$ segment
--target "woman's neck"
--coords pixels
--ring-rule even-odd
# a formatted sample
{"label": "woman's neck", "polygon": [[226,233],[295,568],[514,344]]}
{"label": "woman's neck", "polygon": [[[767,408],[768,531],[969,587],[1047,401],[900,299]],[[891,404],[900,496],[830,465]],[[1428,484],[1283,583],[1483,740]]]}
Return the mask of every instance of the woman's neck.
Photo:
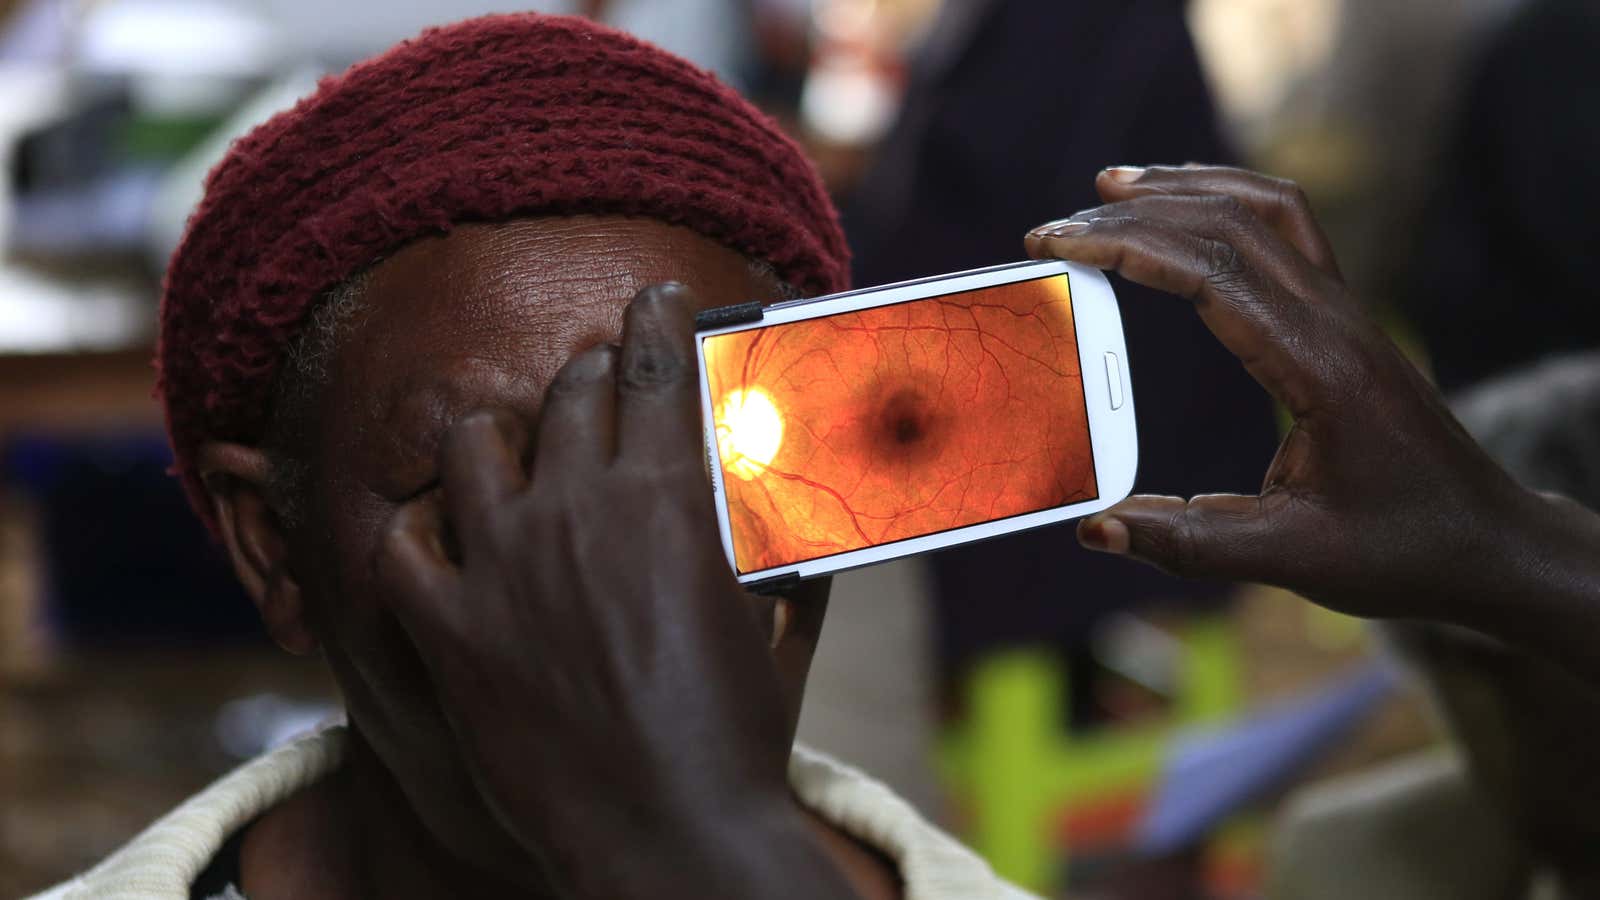
{"label": "woman's neck", "polygon": [[349,731],[344,759],[336,771],[268,811],[251,828],[241,848],[241,890],[252,900],[291,898],[326,900],[375,897],[403,899],[447,896],[550,897],[555,895],[495,876],[447,851],[424,825],[395,780],[353,725]]}

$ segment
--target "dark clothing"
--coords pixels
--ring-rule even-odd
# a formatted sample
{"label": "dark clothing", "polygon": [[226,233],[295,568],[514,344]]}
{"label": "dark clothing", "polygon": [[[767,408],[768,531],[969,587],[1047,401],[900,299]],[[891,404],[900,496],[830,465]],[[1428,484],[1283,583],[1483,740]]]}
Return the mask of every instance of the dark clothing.
{"label": "dark clothing", "polygon": [[1436,166],[1440,176],[1425,211],[1411,258],[1394,260],[1394,267],[1404,275],[1406,309],[1420,329],[1441,387],[1450,391],[1554,353],[1592,348],[1600,342],[1600,318],[1595,309],[1600,289],[1600,181],[1593,166],[1600,157],[1600,6],[1589,0],[1533,0],[1484,45],[1465,87],[1456,125]]}

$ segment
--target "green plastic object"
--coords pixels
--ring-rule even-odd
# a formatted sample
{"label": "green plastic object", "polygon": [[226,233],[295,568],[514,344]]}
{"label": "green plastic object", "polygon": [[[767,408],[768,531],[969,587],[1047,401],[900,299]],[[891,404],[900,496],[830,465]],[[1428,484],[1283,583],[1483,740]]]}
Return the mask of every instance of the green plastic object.
{"label": "green plastic object", "polygon": [[969,840],[999,874],[1027,889],[1048,894],[1058,890],[1070,848],[1063,847],[1055,825],[1063,811],[1109,799],[1148,792],[1160,772],[1173,736],[1184,727],[1226,721],[1242,711],[1240,655],[1236,636],[1227,618],[1209,617],[1191,622],[1182,632],[1183,672],[1169,718],[1128,728],[1071,733],[1062,718],[1068,676],[1054,655],[1044,650],[1014,650],[993,655],[975,667],[966,685],[967,718],[943,739],[939,759],[942,776],[967,803]]}

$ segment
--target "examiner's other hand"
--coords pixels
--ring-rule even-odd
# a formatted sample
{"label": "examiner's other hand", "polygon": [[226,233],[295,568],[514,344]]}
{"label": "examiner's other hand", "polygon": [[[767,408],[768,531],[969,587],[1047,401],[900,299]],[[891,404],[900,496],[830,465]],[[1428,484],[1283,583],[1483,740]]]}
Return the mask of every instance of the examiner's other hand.
{"label": "examiner's other hand", "polygon": [[[532,449],[519,419],[492,411],[468,416],[450,429],[440,453],[442,488],[436,500],[411,502],[395,516],[380,563],[397,615],[421,654],[478,788],[501,823],[539,862],[547,877],[573,896],[746,895],[807,840],[787,791],[788,723],[761,609],[772,606],[743,592],[723,556],[704,466],[688,289],[668,284],[642,290],[627,307],[622,347],[599,346],[573,358],[547,392]],[[813,858],[776,882],[816,895],[829,867]]]}
{"label": "examiner's other hand", "polygon": [[[1574,510],[1521,489],[1466,435],[1433,387],[1384,335],[1345,285],[1325,237],[1297,186],[1285,181],[1227,167],[1106,169],[1095,183],[1106,205],[1037,228],[1025,239],[1030,255],[1068,259],[1118,272],[1131,280],[1190,299],[1207,326],[1294,419],[1256,495],[1136,496],[1079,523],[1079,538],[1092,548],[1130,555],[1178,575],[1279,584],[1328,607],[1361,615],[1430,617],[1527,635],[1528,628],[1503,614],[1529,590],[1573,588],[1572,578],[1541,581],[1542,555],[1559,549],[1540,539],[1539,517],[1576,515]],[[1195,434],[1193,453],[1204,454],[1206,435]]]}

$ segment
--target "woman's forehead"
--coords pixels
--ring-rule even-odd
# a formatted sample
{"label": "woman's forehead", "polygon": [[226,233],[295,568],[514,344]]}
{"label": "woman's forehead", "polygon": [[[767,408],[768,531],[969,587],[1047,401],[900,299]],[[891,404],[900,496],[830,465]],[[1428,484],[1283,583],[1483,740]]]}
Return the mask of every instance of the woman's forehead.
{"label": "woman's forehead", "polygon": [[575,343],[586,345],[617,338],[627,300],[644,285],[675,280],[692,286],[707,306],[742,301],[761,286],[752,284],[751,268],[742,256],[691,231],[651,220],[614,217],[571,217],[463,226],[444,236],[416,242],[374,267],[368,282],[359,338],[349,343],[379,352],[360,354],[366,364],[404,360],[403,354],[413,349],[499,356],[510,350],[525,359],[528,351],[548,351]]}
{"label": "woman's forehead", "polygon": [[351,415],[369,427],[395,420],[397,410],[420,403],[436,410],[470,400],[501,401],[504,392],[539,394],[569,357],[595,344],[619,339],[625,304],[642,286],[674,280],[691,286],[703,308],[740,302],[773,290],[743,256],[691,231],[652,220],[615,217],[572,217],[462,226],[445,235],[411,244],[373,268],[351,330],[339,340],[329,400],[335,417]]}

